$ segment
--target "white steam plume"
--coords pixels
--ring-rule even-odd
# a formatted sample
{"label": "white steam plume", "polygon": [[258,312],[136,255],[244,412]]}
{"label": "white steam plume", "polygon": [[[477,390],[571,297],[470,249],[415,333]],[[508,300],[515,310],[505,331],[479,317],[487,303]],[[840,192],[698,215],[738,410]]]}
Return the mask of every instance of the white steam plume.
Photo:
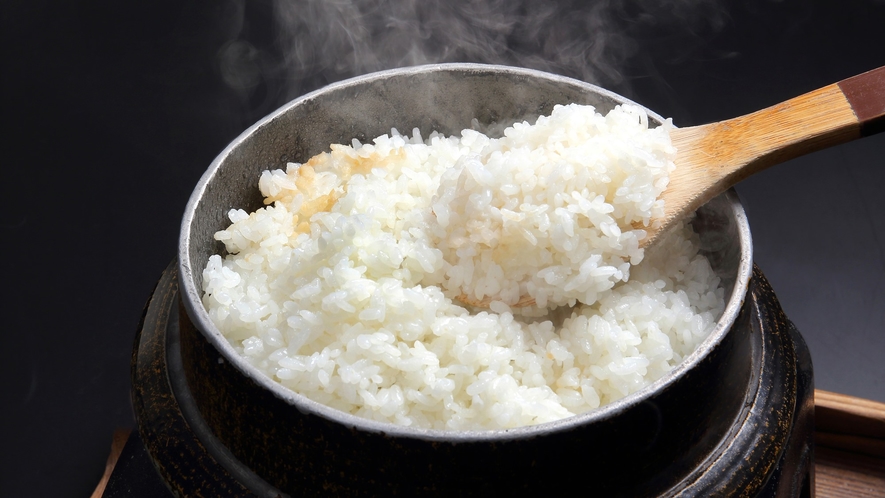
{"label": "white steam plume", "polygon": [[[693,33],[717,31],[724,25],[726,16],[717,0],[604,0],[600,1],[492,0],[271,0],[268,27],[252,21],[219,51],[221,73],[228,85],[247,96],[263,81],[274,105],[334,81],[382,69],[439,62],[482,62],[526,67],[567,75],[624,92],[630,87],[623,73],[637,52],[638,42],[654,38],[691,37]],[[261,49],[255,45],[256,32],[271,29],[272,34]],[[244,0],[231,0],[233,15],[247,16]]]}

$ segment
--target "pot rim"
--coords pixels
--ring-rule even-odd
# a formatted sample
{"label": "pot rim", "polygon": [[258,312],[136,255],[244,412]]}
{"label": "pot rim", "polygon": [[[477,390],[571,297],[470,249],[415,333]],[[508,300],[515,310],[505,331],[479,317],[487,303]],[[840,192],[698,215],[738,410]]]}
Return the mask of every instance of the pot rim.
{"label": "pot rim", "polygon": [[408,427],[364,418],[335,409],[310,399],[282,385],[254,367],[240,356],[212,322],[202,303],[202,291],[196,287],[190,262],[191,242],[190,231],[197,208],[208,186],[227,157],[254,133],[289,111],[324,94],[393,77],[445,71],[506,73],[582,87],[591,92],[606,96],[618,102],[631,104],[645,109],[651,117],[664,121],[658,114],[624,97],[595,85],[571,78],[541,71],[507,66],[469,63],[447,63],[416,66],[387,70],[359,76],[331,84],[290,101],[249,127],[222,150],[199,180],[186,206],[181,225],[178,256],[178,271],[182,302],[191,321],[204,336],[222,355],[218,360],[229,362],[248,378],[304,414],[312,414],[354,429],[398,437],[455,443],[480,441],[492,442],[535,437],[554,432],[569,431],[577,426],[603,421],[644,402],[679,379],[707,356],[720,343],[735,321],[742,306],[752,272],[752,241],[747,217],[734,189],[724,194],[735,217],[741,247],[736,279],[729,299],[714,329],[695,350],[662,377],[630,395],[596,409],[556,421],[508,429],[457,431]]}

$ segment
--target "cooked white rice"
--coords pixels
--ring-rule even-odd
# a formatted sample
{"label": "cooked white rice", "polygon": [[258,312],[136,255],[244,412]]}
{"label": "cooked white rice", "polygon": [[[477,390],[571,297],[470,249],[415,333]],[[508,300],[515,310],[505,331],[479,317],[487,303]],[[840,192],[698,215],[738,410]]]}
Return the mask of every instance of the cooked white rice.
{"label": "cooked white rice", "polygon": [[[547,422],[590,410],[628,395],[658,379],[690,353],[709,334],[724,307],[724,294],[689,225],[681,225],[644,256],[637,243],[645,234],[631,226],[648,222],[662,207],[656,197],[665,189],[674,151],[669,139],[670,123],[652,130],[642,109],[622,105],[603,117],[587,106],[558,106],[549,117],[511,126],[499,140],[469,129],[455,137],[390,134],[376,138],[372,144],[337,145],[306,163],[263,173],[258,184],[268,206],[250,214],[232,209],[229,228],[215,234],[230,254],[211,257],[203,274],[204,303],[214,323],[248,361],[276,381],[318,402],[364,417],[414,427],[457,430],[500,429]],[[492,295],[491,311],[468,309],[454,298],[462,294],[478,298]],[[538,307],[510,308],[521,294],[536,298]]]}

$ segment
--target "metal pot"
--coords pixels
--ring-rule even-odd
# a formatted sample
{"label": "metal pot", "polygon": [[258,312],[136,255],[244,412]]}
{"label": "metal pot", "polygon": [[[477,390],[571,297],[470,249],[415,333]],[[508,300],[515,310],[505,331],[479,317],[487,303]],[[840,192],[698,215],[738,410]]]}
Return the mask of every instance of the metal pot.
{"label": "metal pot", "polygon": [[[293,101],[249,128],[218,156],[198,184],[187,207],[182,225],[178,272],[181,287],[180,362],[178,397],[196,407],[188,413],[203,440],[222,447],[229,464],[249,470],[234,477],[255,493],[265,494],[274,489],[291,494],[473,494],[541,490],[549,492],[583,489],[607,495],[713,494],[739,488],[754,495],[762,489],[793,488],[808,478],[810,447],[807,443],[811,371],[801,339],[787,321],[760,273],[753,278],[751,238],[743,208],[732,190],[700,208],[694,223],[704,249],[726,290],[727,305],[713,332],[684,362],[650,386],[597,410],[556,422],[516,429],[480,432],[456,432],[408,428],[366,420],[323,406],[279,385],[243,361],[212,323],[202,305],[201,273],[210,255],[224,251],[212,235],[227,226],[226,212],[233,207],[252,211],[263,205],[256,184],[261,171],[303,161],[337,143],[349,143],[354,136],[364,142],[391,129],[457,133],[475,118],[482,123],[509,123],[549,113],[554,105],[574,102],[593,105],[603,113],[627,99],[584,82],[531,70],[472,64],[442,64],[380,72],[334,84]],[[140,423],[143,438],[148,441],[155,430]],[[784,456],[797,447],[804,448],[785,465]],[[660,123],[662,118],[649,110],[650,121]],[[153,453],[159,467],[165,464],[155,449]]]}

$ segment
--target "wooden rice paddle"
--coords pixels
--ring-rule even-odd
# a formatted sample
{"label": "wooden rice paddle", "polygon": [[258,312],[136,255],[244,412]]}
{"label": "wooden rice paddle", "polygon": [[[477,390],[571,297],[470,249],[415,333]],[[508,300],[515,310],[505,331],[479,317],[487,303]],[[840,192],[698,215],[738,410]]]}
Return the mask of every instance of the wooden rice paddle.
{"label": "wooden rice paddle", "polygon": [[[885,67],[881,67],[747,115],[709,124],[672,130],[671,137],[677,152],[675,160],[676,168],[671,174],[669,185],[662,195],[665,202],[665,213],[661,218],[653,219],[651,228],[638,225],[633,228],[647,230],[647,236],[639,243],[643,247],[648,247],[685,215],[693,212],[709,200],[753,174],[773,165],[828,147],[880,132],[885,131]],[[455,299],[467,305],[487,308],[494,298],[488,296],[480,300],[462,294]],[[514,307],[535,305],[534,299],[523,295]]]}

